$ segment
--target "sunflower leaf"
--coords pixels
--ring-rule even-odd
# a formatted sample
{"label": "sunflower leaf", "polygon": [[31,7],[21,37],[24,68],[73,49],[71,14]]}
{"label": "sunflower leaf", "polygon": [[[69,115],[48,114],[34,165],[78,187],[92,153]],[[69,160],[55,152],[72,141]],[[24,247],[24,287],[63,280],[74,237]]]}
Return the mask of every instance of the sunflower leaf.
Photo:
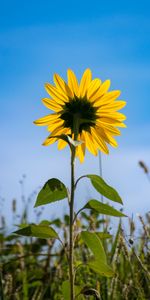
{"label": "sunflower leaf", "polygon": [[105,264],[106,262],[106,255],[104,249],[100,240],[96,233],[92,232],[84,231],[81,232],[81,237],[82,239],[88,247],[92,252],[94,254],[95,260],[99,260],[104,262]]}
{"label": "sunflower leaf", "polygon": [[92,209],[101,214],[112,216],[119,217],[126,217],[126,215],[119,211],[115,209],[111,206],[107,204],[102,203],[94,199],[90,200],[83,208],[84,209]]}
{"label": "sunflower leaf", "polygon": [[83,176],[89,178],[94,188],[102,195],[111,200],[115,202],[117,202],[121,204],[123,204],[122,200],[117,191],[112,187],[107,184],[100,176],[96,175],[85,175],[87,176]]}
{"label": "sunflower leaf", "polygon": [[[63,299],[66,300],[70,300],[70,282],[66,280],[66,282],[65,280],[62,284],[62,289]],[[75,295],[78,300],[84,300],[83,294],[82,296],[81,294],[81,290],[84,289],[79,286],[75,285],[74,288],[75,286]]]}
{"label": "sunflower leaf", "polygon": [[103,276],[109,277],[113,277],[114,276],[114,272],[111,267],[101,261],[96,261],[88,263],[89,268],[90,268],[95,272]]}
{"label": "sunflower leaf", "polygon": [[53,228],[46,225],[42,225],[30,224],[32,225],[27,225],[27,226],[14,232],[14,233],[22,236],[33,237],[44,239],[51,238],[59,239],[59,237],[55,230]]}
{"label": "sunflower leaf", "polygon": [[47,204],[67,198],[68,194],[67,193],[67,189],[63,183],[59,180],[55,178],[52,178],[46,182],[41,190],[38,195],[37,198],[36,202],[34,207],[36,207]]}
{"label": "sunflower leaf", "polygon": [[110,266],[107,265],[106,255],[102,244],[99,238],[96,233],[83,231],[81,234],[81,237],[82,239],[90,250],[91,250],[94,255],[94,259],[95,258],[93,261],[89,261],[87,265],[93,270],[97,273],[98,273],[104,276],[110,277],[114,275],[114,273]]}
{"label": "sunflower leaf", "polygon": [[96,232],[97,236],[101,239],[105,239],[112,238],[112,235],[107,232]]}

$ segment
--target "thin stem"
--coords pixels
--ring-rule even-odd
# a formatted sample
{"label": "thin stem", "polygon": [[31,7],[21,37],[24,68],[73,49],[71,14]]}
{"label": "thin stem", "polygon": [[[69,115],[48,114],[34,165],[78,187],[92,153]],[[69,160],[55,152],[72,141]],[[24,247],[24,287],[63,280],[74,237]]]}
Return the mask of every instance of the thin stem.
{"label": "thin stem", "polygon": [[75,148],[73,148],[71,152],[71,187],[70,204],[70,222],[69,229],[70,233],[69,248],[69,264],[70,282],[70,300],[74,300],[75,299],[74,288],[74,250],[74,234],[73,230],[74,208],[74,201],[75,183],[74,165],[75,159]]}
{"label": "thin stem", "polygon": [[73,224],[76,220],[78,215],[83,209],[83,206],[75,215],[73,220]]}
{"label": "thin stem", "polygon": [[0,270],[0,299],[3,300],[4,300],[3,289],[2,278],[2,274]]}
{"label": "thin stem", "polygon": [[75,190],[78,183],[80,180],[81,179],[86,177],[86,175],[82,175],[84,176],[79,177],[76,182],[75,185]]}
{"label": "thin stem", "polygon": [[[70,300],[75,300],[74,281],[74,238],[74,222],[73,224],[74,218],[74,203],[75,185],[75,174],[74,167],[75,161],[76,149],[72,144],[71,151],[71,186],[70,203],[69,201],[70,209],[70,219],[69,230],[70,234],[69,239],[69,265],[70,283]],[[79,119],[77,114],[74,115],[73,126],[73,130],[72,134],[74,137],[75,142],[78,138],[79,128]]]}
{"label": "thin stem", "polygon": [[[102,177],[102,160],[101,153],[99,150],[99,169],[100,177]],[[103,203],[103,196],[101,193],[101,200]]]}

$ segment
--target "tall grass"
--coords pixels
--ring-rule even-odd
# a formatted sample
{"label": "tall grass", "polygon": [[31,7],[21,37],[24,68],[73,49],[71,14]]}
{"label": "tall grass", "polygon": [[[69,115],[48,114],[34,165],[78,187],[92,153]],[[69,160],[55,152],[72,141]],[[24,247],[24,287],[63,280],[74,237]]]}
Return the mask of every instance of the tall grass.
{"label": "tall grass", "polygon": [[[81,286],[86,284],[86,286],[91,288],[91,295],[85,295],[83,299],[120,300],[150,300],[150,212],[144,216],[138,215],[138,223],[133,221],[133,219],[128,219],[128,226],[124,227],[120,221],[117,228],[116,233],[113,237],[110,234],[111,222],[109,218],[105,219],[101,216],[91,212],[87,213],[83,212],[76,222],[75,256],[76,260],[76,284]],[[59,300],[63,299],[62,292],[62,282],[68,279],[67,269],[67,260],[64,253],[64,247],[53,240],[48,240],[33,238],[21,238],[14,234],[7,234],[5,217],[1,214],[0,243],[0,299],[11,300]],[[97,232],[101,237],[106,253],[108,261],[112,266],[116,275],[112,278],[107,278],[100,276],[86,268],[86,264],[87,260],[92,259],[92,254],[82,241],[79,232],[82,230],[92,230]],[[52,221],[53,225],[58,228],[67,243],[68,237],[69,216],[65,214],[62,222],[59,218]],[[14,199],[12,202],[12,215],[13,222],[17,222],[17,204]],[[20,223],[26,223],[28,219],[28,206],[26,206],[20,218]],[[99,291],[100,297],[92,295],[92,288]],[[84,268],[77,268],[81,260],[84,261]],[[145,172],[147,176],[150,174]]]}

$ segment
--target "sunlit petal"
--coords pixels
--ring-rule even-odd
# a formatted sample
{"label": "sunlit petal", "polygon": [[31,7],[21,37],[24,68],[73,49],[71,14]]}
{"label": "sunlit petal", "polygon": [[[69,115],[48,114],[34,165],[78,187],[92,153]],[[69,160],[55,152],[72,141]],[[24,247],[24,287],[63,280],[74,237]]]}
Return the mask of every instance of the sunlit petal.
{"label": "sunlit petal", "polygon": [[58,120],[59,116],[58,114],[52,114],[45,116],[34,121],[34,124],[41,126],[44,126],[49,124],[53,121],[54,121]]}
{"label": "sunlit petal", "polygon": [[81,79],[79,89],[79,94],[82,99],[85,95],[88,87],[90,83],[92,78],[92,74],[90,69],[86,69]]}
{"label": "sunlit petal", "polygon": [[108,148],[106,144],[103,139],[103,138],[100,137],[97,133],[95,129],[96,128],[91,128],[91,130],[93,137],[94,140],[97,145],[97,146],[103,153],[108,154],[109,152]]}
{"label": "sunlit petal", "polygon": [[108,90],[110,86],[110,80],[107,80],[103,83],[102,83],[100,87],[94,95],[90,97],[90,99],[93,103],[94,102],[101,98]]}
{"label": "sunlit petal", "polygon": [[67,73],[68,79],[68,85],[74,95],[75,94],[77,96],[79,96],[79,85],[76,77],[73,71],[69,69],[68,69]]}
{"label": "sunlit petal", "polygon": [[43,98],[42,101],[43,103],[48,109],[58,112],[62,110],[62,106],[60,105],[55,101],[51,99],[47,98]]}
{"label": "sunlit petal", "polygon": [[95,79],[91,81],[88,88],[87,93],[87,98],[89,98],[89,99],[93,96],[94,96],[98,89],[100,88],[101,84],[101,80],[99,79]]}
{"label": "sunlit petal", "polygon": [[62,94],[60,92],[57,88],[48,83],[46,83],[45,86],[45,88],[48,94],[58,103],[62,105],[67,101],[68,103],[68,97],[67,95],[65,96]]}
{"label": "sunlit petal", "polygon": [[64,80],[57,74],[54,74],[54,81],[56,86],[61,94],[65,97],[66,97],[66,95],[71,98],[73,97],[73,94],[71,90]]}

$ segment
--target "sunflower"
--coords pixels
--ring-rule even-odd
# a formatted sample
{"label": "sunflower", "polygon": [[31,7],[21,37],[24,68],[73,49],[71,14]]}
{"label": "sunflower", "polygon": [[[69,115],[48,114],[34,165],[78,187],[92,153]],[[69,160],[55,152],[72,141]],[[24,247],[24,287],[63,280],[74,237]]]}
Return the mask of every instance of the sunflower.
{"label": "sunflower", "polygon": [[[54,74],[54,85],[47,83],[45,84],[45,88],[50,97],[42,99],[43,104],[49,109],[54,112],[33,122],[37,125],[44,126],[46,125],[50,134],[43,143],[43,145],[48,146],[58,140],[58,150],[63,149],[67,144],[67,142],[56,137],[63,134],[68,135],[74,139],[76,130],[76,139],[83,142],[76,147],[76,155],[83,163],[86,147],[93,155],[97,155],[98,151],[99,150],[106,154],[109,154],[108,145],[109,144],[114,147],[117,147],[117,143],[114,137],[120,135],[120,131],[117,127],[126,127],[126,125],[122,122],[127,118],[118,111],[126,105],[126,101],[118,100],[116,99],[121,95],[119,90],[108,91],[110,86],[110,79],[103,82],[98,78],[92,79],[92,74],[90,69],[86,69],[79,84],[73,71],[69,69],[67,72],[68,82],[67,84],[58,74]],[[75,128],[75,124],[78,124],[78,128]]]}

